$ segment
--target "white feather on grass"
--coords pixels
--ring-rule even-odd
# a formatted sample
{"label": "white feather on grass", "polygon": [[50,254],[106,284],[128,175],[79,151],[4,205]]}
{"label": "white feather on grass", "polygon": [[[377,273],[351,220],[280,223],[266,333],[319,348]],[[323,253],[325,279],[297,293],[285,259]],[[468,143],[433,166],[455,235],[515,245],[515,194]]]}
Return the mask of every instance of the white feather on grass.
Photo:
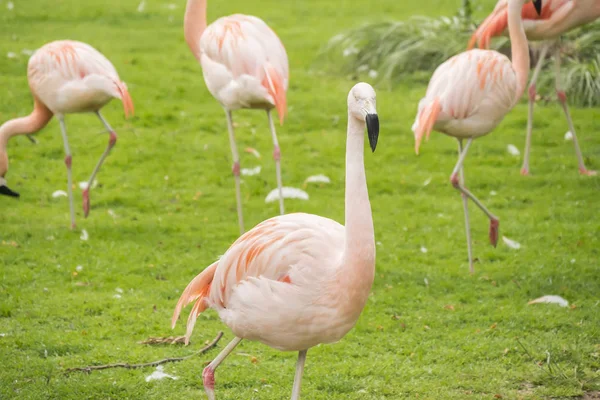
{"label": "white feather on grass", "polygon": [[65,191],[61,190],[56,190],[52,195],[53,198],[63,197],[67,197],[68,195]]}
{"label": "white feather on grass", "polygon": [[253,168],[244,168],[240,171],[242,176],[252,176],[259,175],[261,171],[261,166],[257,166]]}
{"label": "white feather on grass", "polygon": [[503,241],[509,248],[517,250],[521,248],[521,244],[504,236],[502,237]]}
{"label": "white feather on grass", "polygon": [[[292,199],[309,200],[309,194],[302,190],[297,188],[287,187],[283,187],[282,190],[284,199]],[[276,188],[269,193],[265,199],[265,203],[270,203],[279,200],[280,196],[279,195],[279,190],[280,189]]]}
{"label": "white feather on grass", "polygon": [[569,303],[568,301],[560,296],[554,295],[547,295],[528,302],[529,305],[536,304],[556,304],[562,307],[568,307]]}
{"label": "white feather on grass", "polygon": [[516,157],[520,156],[520,152],[518,148],[514,145],[513,144],[509,144],[507,147],[508,153]]}
{"label": "white feather on grass", "polygon": [[80,238],[83,241],[87,241],[89,238],[88,232],[84,229],[83,228]]}
{"label": "white feather on grass", "polygon": [[159,365],[154,372],[146,377],[144,381],[149,382],[153,380],[161,380],[167,378],[172,379],[177,381],[178,377],[165,373],[162,365]]}
{"label": "white feather on grass", "polygon": [[310,183],[331,183],[331,182],[330,178],[325,175],[321,174],[310,176],[304,181],[305,184]]}

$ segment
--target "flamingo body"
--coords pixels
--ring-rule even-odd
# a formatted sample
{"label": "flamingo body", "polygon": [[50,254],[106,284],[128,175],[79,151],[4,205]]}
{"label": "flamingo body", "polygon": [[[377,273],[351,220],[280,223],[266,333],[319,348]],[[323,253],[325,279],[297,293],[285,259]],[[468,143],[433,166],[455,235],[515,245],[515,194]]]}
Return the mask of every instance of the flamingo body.
{"label": "flamingo body", "polygon": [[8,140],[13,136],[23,134],[31,134],[40,130],[56,115],[60,123],[65,151],[65,164],[67,168],[71,227],[75,228],[75,218],[72,188],[72,158],[66,130],[65,115],[72,113],[95,112],[109,134],[108,145],[98,162],[83,192],[83,208],[86,218],[90,209],[89,190],[94,178],[117,140],[117,135],[100,113],[100,109],[115,97],[122,101],[126,117],[134,113],[133,103],[125,83],[121,81],[114,67],[108,59],[90,45],[78,41],[64,40],[48,43],[36,51],[29,60],[27,72],[30,89],[34,98],[34,110],[29,116],[8,121],[0,127],[0,177],[2,181],[0,185],[0,194],[18,197],[18,193],[12,191],[6,185],[5,175],[8,169],[8,158],[6,151]]}
{"label": "flamingo body", "polygon": [[279,38],[260,18],[241,14],[236,14],[220,18],[207,27],[200,40],[201,63],[205,81],[210,92],[224,107],[230,110],[245,108],[269,109],[276,107],[282,123],[286,110],[286,92],[288,88],[289,70],[287,54]]}
{"label": "flamingo body", "polygon": [[133,105],[125,84],[120,79],[115,68],[109,60],[90,45],[75,41],[65,40],[48,43],[35,52],[30,59],[28,65],[28,79],[33,95],[55,114],[90,112],[98,111],[113,98],[120,99],[123,103],[126,116],[133,112]]}
{"label": "flamingo body", "polygon": [[270,218],[239,237],[218,261],[209,266],[191,281],[182,294],[175,308],[172,321],[174,327],[183,308],[189,304],[194,303],[188,318],[186,337],[187,344],[199,314],[210,307],[217,311],[221,319],[237,336],[203,371],[203,383],[209,399],[214,400],[214,371],[243,339],[258,341],[280,350],[300,352],[291,400],[299,400],[301,378],[308,349],[322,343],[332,343],[341,339],[356,323],[367,301],[374,278],[375,264],[375,244],[373,223],[364,167],[364,131],[366,126],[372,151],[376,148],[379,131],[375,94],[371,85],[360,83],[353,87],[348,96],[348,127],[346,157],[345,227],[330,219],[311,214],[297,213]]}
{"label": "flamingo body", "polygon": [[[310,214],[295,213],[266,220],[239,238],[208,273],[213,275],[206,298],[200,298],[195,301],[208,304],[218,312],[221,319],[238,337],[261,342],[271,347],[285,351],[298,351],[310,348],[320,343],[332,343],[338,341],[354,326],[364,305],[365,297],[357,303],[340,301],[342,297],[335,289],[336,275],[342,273],[344,238],[344,226],[330,219]],[[177,307],[179,311],[187,302],[206,290],[206,286],[200,283],[206,277],[201,274],[186,289]],[[189,337],[196,315],[192,310],[187,335]],[[370,286],[367,278],[364,286]]]}
{"label": "flamingo body", "polygon": [[505,56],[495,51],[474,49],[457,55],[440,65],[433,74],[425,96],[420,102],[415,122],[412,129],[415,133],[417,153],[423,135],[435,130],[457,138],[476,138],[490,133],[503,119],[515,104],[517,89],[517,77],[510,60]]}

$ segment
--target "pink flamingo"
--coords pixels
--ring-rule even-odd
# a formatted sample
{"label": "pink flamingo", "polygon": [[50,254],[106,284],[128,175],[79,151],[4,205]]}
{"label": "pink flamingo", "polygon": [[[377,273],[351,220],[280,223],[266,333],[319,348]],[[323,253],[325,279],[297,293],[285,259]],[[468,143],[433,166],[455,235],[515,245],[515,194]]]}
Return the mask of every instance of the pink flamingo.
{"label": "pink flamingo", "polygon": [[99,52],[88,44],[75,41],[54,41],[38,49],[30,59],[28,65],[28,78],[30,89],[34,98],[34,110],[29,116],[10,120],[0,126],[0,194],[19,197],[18,193],[13,191],[6,186],[5,176],[8,169],[7,143],[10,138],[16,135],[36,133],[46,125],[55,114],[60,123],[66,156],[64,160],[67,167],[71,225],[75,229],[75,219],[72,186],[72,157],[68,141],[65,122],[65,114],[73,113],[94,112],[104,125],[109,135],[109,143],[93,171],[86,187],[83,191],[83,207],[85,216],[88,216],[90,207],[89,190],[96,175],[117,140],[117,135],[100,113],[100,109],[113,98],[122,100],[126,117],[134,113],[133,103],[126,86],[120,79],[113,65]]}
{"label": "pink flamingo", "polygon": [[280,162],[281,155],[274,124],[270,112],[272,108],[276,107],[282,125],[286,111],[286,92],[288,87],[289,73],[288,59],[284,46],[272,29],[257,17],[240,14],[236,14],[220,18],[208,26],[206,12],[207,0],[188,0],[184,20],[184,31],[187,44],[202,67],[204,78],[209,91],[224,108],[227,120],[230,145],[233,158],[233,173],[235,180],[237,208],[240,233],[244,233],[244,224],[242,211],[240,185],[240,161],[234,134],[232,111],[240,109],[266,109],[274,147],[273,157],[276,165],[276,172],[280,201],[280,213],[284,215],[284,206]]}
{"label": "pink flamingo", "polygon": [[[428,138],[431,131],[436,130],[458,139],[459,158],[450,178],[452,185],[462,193],[466,230],[470,272],[474,272],[468,208],[468,199],[472,200],[490,219],[489,239],[492,245],[497,246],[499,227],[499,220],[465,186],[463,164],[473,139],[489,134],[499,124],[523,94],[527,82],[530,59],[527,40],[523,28],[521,9],[526,0],[508,0],[508,23],[512,48],[512,62],[505,56],[495,51],[475,49],[456,55],[438,67],[431,78],[426,95],[419,103],[417,116],[412,128],[415,135],[415,149],[418,155],[421,140],[425,134]],[[541,12],[541,0],[534,0],[536,11]],[[463,139],[467,139],[466,144],[463,149]]]}
{"label": "pink flamingo", "polygon": [[[522,175],[530,175],[529,164],[534,109],[536,94],[536,83],[541,69],[552,44],[560,41],[560,35],[578,27],[594,21],[600,17],[600,2],[596,0],[546,0],[540,16],[528,3],[522,9],[522,14],[526,36],[529,40],[538,41],[548,41],[543,46],[529,86],[529,106],[527,131],[524,161],[521,171]],[[476,42],[482,48],[488,48],[492,37],[504,35],[507,25],[507,0],[500,0],[492,13],[482,23],[473,35],[469,43],[469,49],[473,48]],[[565,114],[569,128],[572,133],[580,173],[589,176],[596,175],[596,171],[588,170],[585,165],[573,122],[568,108],[567,97],[561,83],[560,74],[561,61],[560,54],[560,46],[557,44],[555,56],[555,86],[557,96]]]}
{"label": "pink flamingo", "polygon": [[364,130],[366,125],[371,149],[375,152],[379,131],[375,93],[372,87],[365,83],[357,83],[348,94],[348,121],[346,159],[345,227],[330,219],[310,214],[295,213],[268,219],[241,236],[218,261],[212,264],[191,281],[179,299],[172,320],[173,328],[183,307],[195,301],[187,322],[186,343],[190,336],[198,315],[209,307],[215,309],[223,322],[231,328],[236,337],[203,371],[203,382],[208,398],[214,400],[214,371],[243,339],[259,341],[279,350],[299,352],[291,400],[299,399],[301,381],[307,350],[320,343],[332,343],[341,339],[355,324],[368,298],[374,277],[375,263],[374,229],[364,167]]}

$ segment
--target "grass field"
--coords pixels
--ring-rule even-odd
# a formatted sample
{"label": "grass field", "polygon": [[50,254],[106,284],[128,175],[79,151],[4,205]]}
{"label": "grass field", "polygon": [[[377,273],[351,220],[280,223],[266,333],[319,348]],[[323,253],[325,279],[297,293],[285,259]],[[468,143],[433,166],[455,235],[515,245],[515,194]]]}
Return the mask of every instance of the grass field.
{"label": "grass field", "polygon": [[[201,315],[189,347],[139,345],[148,337],[184,334],[183,323],[171,332],[169,324],[174,305],[188,281],[225,251],[238,234],[229,148],[223,111],[206,90],[199,67],[183,42],[184,0],[168,3],[148,0],[144,12],[137,12],[139,0],[107,0],[102,2],[14,0],[14,10],[0,0],[0,121],[30,113],[31,102],[26,79],[27,56],[21,53],[55,39],[75,39],[90,43],[110,59],[129,86],[136,106],[136,117],[125,121],[120,103],[112,102],[103,112],[119,134],[119,142],[98,177],[99,186],[91,192],[92,210],[89,219],[83,220],[80,189],[76,190],[78,231],[68,230],[68,199],[51,197],[54,191],[67,188],[62,142],[55,119],[39,134],[37,147],[21,136],[8,143],[11,167],[7,177],[11,188],[21,193],[20,201],[0,197],[0,399],[160,399],[203,398],[201,369],[233,336],[212,311]],[[475,143],[465,165],[468,185],[501,219],[501,234],[523,244],[517,251],[501,243],[496,250],[487,243],[487,220],[471,206],[476,274],[468,273],[461,200],[447,180],[456,160],[456,141],[435,133],[417,158],[410,128],[425,82],[407,81],[391,90],[377,90],[381,129],[378,151],[365,157],[378,246],[377,273],[371,298],[357,325],[340,343],[310,349],[303,384],[304,399],[542,399],[577,398],[600,390],[600,223],[598,219],[600,179],[578,176],[572,143],[565,141],[566,123],[556,103],[538,107],[530,178],[519,176],[521,159],[506,152],[508,143],[523,149],[527,104],[520,103],[493,134]],[[443,0],[403,1],[377,0],[362,4],[352,1],[230,1],[209,1],[209,20],[236,12],[260,15],[281,36],[290,57],[289,119],[278,131],[282,150],[284,185],[300,187],[307,176],[322,173],[332,178],[329,185],[306,187],[310,201],[287,201],[287,211],[311,212],[343,221],[346,96],[354,81],[321,73],[313,64],[318,50],[333,34],[359,23],[382,18],[453,14],[460,2]],[[217,394],[219,399],[282,399],[290,396],[296,355],[276,351],[257,343],[244,342],[217,372]],[[243,201],[248,227],[278,213],[277,203],[265,204],[264,197],[276,185],[270,137],[264,113],[247,111],[235,114],[239,148],[254,147],[264,155],[260,160],[243,152],[242,167],[263,166],[261,175],[243,178]],[[99,122],[91,115],[68,116],[75,182],[85,181],[108,141]],[[164,368],[178,380],[144,381],[154,368],[64,374],[65,368],[117,362],[143,362],[192,353],[221,330],[226,337],[208,354]],[[574,109],[573,113],[588,167],[600,170],[599,110]],[[572,303],[567,309],[552,305],[527,306],[529,300],[548,294],[562,295]],[[481,1],[480,18],[494,1]],[[89,241],[80,240],[81,228],[89,232]]]}

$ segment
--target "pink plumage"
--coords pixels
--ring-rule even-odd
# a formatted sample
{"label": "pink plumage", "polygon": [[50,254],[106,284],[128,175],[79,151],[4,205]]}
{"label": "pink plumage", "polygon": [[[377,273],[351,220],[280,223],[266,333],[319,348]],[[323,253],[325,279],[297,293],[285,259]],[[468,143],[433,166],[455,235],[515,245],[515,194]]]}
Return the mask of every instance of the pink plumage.
{"label": "pink plumage", "polygon": [[[529,163],[532,135],[534,106],[537,94],[536,83],[552,42],[558,42],[562,34],[600,18],[600,0],[544,0],[541,15],[537,14],[531,2],[522,6],[523,27],[528,40],[533,41],[550,41],[542,47],[539,59],[529,86],[529,107],[527,133],[523,166],[520,172],[524,175],[529,175]],[[508,27],[508,0],[500,0],[493,11],[480,25],[471,38],[467,48],[472,49],[476,44],[481,48],[488,49],[493,37],[505,35]],[[555,83],[557,97],[563,109],[569,129],[572,134],[580,173],[584,175],[596,175],[595,171],[588,170],[585,165],[582,153],[578,143],[576,132],[568,107],[566,94],[562,86],[560,72],[560,45],[556,45],[555,60],[556,64],[555,73]]]}
{"label": "pink plumage", "polygon": [[116,70],[110,61],[90,45],[80,42],[68,40],[50,42],[37,50],[29,60],[27,73],[30,89],[34,98],[34,110],[29,116],[8,121],[0,127],[0,193],[15,196],[19,195],[6,187],[5,175],[8,169],[8,158],[6,154],[6,146],[9,138],[16,135],[34,133],[42,129],[55,114],[60,122],[65,151],[65,162],[68,174],[68,187],[71,221],[71,227],[75,228],[75,217],[73,201],[71,168],[72,160],[64,119],[66,114],[88,112],[95,112],[109,133],[108,146],[98,162],[83,192],[83,207],[86,218],[90,210],[89,189],[104,160],[116,142],[117,135],[100,113],[100,109],[115,97],[122,101],[126,117],[133,115],[134,105],[126,85],[120,78]]}
{"label": "pink plumage", "polygon": [[[490,219],[489,238],[492,245],[496,246],[499,233],[499,220],[464,185],[463,163],[473,140],[488,134],[494,130],[523,94],[527,82],[530,59],[527,40],[524,34],[521,11],[526,0],[507,0],[507,23],[509,28],[512,47],[512,61],[507,57],[495,51],[475,49],[464,52],[453,57],[438,67],[432,76],[425,96],[419,103],[416,119],[412,127],[415,137],[415,150],[418,154],[422,138],[429,135],[433,129],[458,139],[459,145],[459,158],[450,178],[452,185],[461,192],[463,199],[470,271],[474,271],[467,200],[472,200],[486,215]],[[463,139],[469,140],[463,149]]]}
{"label": "pink plumage", "polygon": [[239,14],[222,17],[207,26],[206,8],[207,4],[206,0],[188,0],[184,21],[184,29],[186,41],[190,49],[201,65],[205,82],[209,91],[225,110],[233,162],[232,171],[235,179],[238,220],[240,233],[245,232],[241,202],[240,175],[240,159],[235,137],[232,111],[242,109],[257,109],[266,110],[274,148],[273,152],[279,196],[280,214],[284,214],[284,205],[280,161],[281,153],[270,111],[275,107],[282,125],[287,112],[287,101],[286,96],[289,80],[289,69],[287,53],[281,41],[272,29],[262,20],[254,16]]}
{"label": "pink plumage", "polygon": [[186,305],[194,303],[188,318],[186,337],[187,343],[195,325],[198,315],[209,307],[217,311],[222,321],[232,330],[236,337],[203,371],[204,387],[210,399],[214,399],[214,371],[242,339],[259,341],[279,350],[300,352],[292,396],[293,400],[299,399],[301,377],[307,350],[321,343],[332,343],[338,341],[355,325],[368,298],[374,277],[375,259],[374,229],[364,170],[364,133],[366,120],[371,147],[375,149],[379,130],[374,89],[369,84],[358,83],[348,95],[348,125],[346,159],[346,226],[330,219],[311,214],[297,213],[270,218],[239,237],[217,262],[213,263],[192,280],[182,294],[175,308],[172,321],[174,327],[182,310]]}

